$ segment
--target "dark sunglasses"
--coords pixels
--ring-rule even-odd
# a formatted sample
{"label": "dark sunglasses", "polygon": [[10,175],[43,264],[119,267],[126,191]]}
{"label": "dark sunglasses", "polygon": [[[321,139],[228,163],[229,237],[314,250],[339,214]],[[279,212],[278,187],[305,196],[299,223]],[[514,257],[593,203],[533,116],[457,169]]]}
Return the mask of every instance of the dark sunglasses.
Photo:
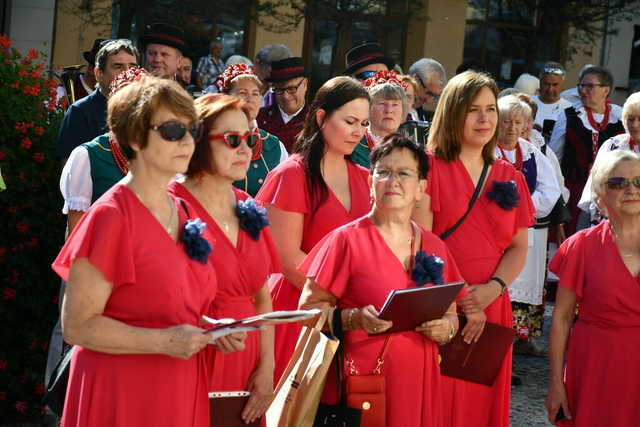
{"label": "dark sunglasses", "polygon": [[619,190],[628,188],[632,183],[636,188],[640,189],[640,176],[633,178],[629,179],[621,177],[612,177],[607,179],[606,183],[609,189],[615,190]]}
{"label": "dark sunglasses", "polygon": [[365,80],[375,75],[376,73],[376,71],[365,71],[355,75],[355,78],[361,80]]}
{"label": "dark sunglasses", "polygon": [[188,127],[182,123],[177,121],[169,121],[160,125],[152,126],[148,128],[159,132],[162,138],[168,141],[178,141],[185,137],[187,131],[190,133],[195,141],[199,139],[201,135],[202,129],[201,123],[196,123]]}
{"label": "dark sunglasses", "polygon": [[211,141],[217,139],[223,139],[226,145],[231,148],[234,149],[240,146],[243,141],[245,141],[248,147],[251,148],[255,147],[260,139],[259,132],[256,131],[243,134],[236,132],[226,132],[222,134],[209,134],[208,138],[210,142]]}

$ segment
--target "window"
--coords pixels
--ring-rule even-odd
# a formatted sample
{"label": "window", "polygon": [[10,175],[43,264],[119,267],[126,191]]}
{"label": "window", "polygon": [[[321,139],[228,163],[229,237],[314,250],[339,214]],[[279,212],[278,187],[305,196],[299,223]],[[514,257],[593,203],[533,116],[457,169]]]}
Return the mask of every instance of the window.
{"label": "window", "polygon": [[494,77],[501,88],[511,86],[522,73],[528,72],[535,75],[541,64],[551,59],[549,50],[552,43],[545,43],[545,35],[537,32],[537,16],[535,8],[535,2],[526,2],[510,0],[468,0],[467,8],[464,49],[464,60],[475,59],[484,63],[486,68]]}
{"label": "window", "polygon": [[629,92],[632,93],[640,90],[640,25],[634,25],[634,35],[632,45],[632,49],[630,65],[629,78]]}

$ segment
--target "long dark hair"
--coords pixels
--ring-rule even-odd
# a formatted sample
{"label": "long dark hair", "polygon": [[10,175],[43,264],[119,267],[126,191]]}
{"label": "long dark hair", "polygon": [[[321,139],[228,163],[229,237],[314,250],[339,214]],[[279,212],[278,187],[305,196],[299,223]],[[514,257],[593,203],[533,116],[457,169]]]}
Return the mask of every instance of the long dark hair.
{"label": "long dark hair", "polygon": [[328,188],[321,172],[321,161],[325,152],[325,144],[321,129],[316,119],[316,112],[321,109],[325,111],[325,120],[329,118],[334,112],[345,104],[359,98],[370,99],[367,91],[355,78],[340,76],[329,80],[318,90],[307,114],[303,129],[297,140],[294,152],[300,155],[306,170],[306,179],[311,199],[311,208],[312,214],[328,198]]}

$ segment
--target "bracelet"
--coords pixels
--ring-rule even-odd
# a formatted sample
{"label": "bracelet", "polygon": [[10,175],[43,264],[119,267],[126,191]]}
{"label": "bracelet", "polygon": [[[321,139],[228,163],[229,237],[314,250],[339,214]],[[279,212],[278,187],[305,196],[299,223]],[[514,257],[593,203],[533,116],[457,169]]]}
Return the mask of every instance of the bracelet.
{"label": "bracelet", "polygon": [[357,310],[356,308],[352,308],[349,312],[348,314],[347,321],[347,329],[352,331],[356,329],[354,327],[353,324],[353,317],[355,313]]}
{"label": "bracelet", "polygon": [[491,280],[496,281],[501,287],[500,297],[501,296],[503,296],[507,288],[507,284],[500,278],[496,276],[495,276],[490,279]]}
{"label": "bracelet", "polygon": [[447,343],[448,342],[450,342],[456,334],[456,329],[453,322],[451,320],[447,319],[449,321],[451,328]]}

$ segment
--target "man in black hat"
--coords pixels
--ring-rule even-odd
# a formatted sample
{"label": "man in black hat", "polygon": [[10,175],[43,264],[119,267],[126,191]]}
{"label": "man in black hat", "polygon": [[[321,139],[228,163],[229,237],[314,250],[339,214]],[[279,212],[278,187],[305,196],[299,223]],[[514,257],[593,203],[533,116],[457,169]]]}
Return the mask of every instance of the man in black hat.
{"label": "man in black hat", "polygon": [[139,62],[139,54],[137,49],[130,40],[119,39],[104,41],[95,57],[95,66],[93,71],[96,77],[97,87],[90,95],[72,104],[66,112],[58,133],[58,137],[56,145],[56,156],[64,163],[74,148],[85,142],[90,141],[106,131],[106,117],[107,99],[110,83],[120,72],[136,66]]}
{"label": "man in black hat", "polygon": [[147,32],[139,39],[145,53],[145,68],[152,74],[158,77],[170,79],[175,79],[181,64],[183,53],[188,47],[184,39],[184,35],[182,29],[171,25],[160,23],[150,25]]}
{"label": "man in black hat", "polygon": [[379,71],[392,70],[396,62],[391,58],[384,55],[381,44],[374,42],[369,42],[352,48],[346,54],[346,69],[343,74],[352,76],[361,81],[365,80],[372,76]]}
{"label": "man in black hat", "polygon": [[94,74],[95,60],[96,55],[100,47],[106,40],[104,39],[96,39],[93,44],[91,50],[83,52],[83,57],[87,63],[85,71],[80,73],[83,65],[74,65],[63,68],[63,72],[61,77],[64,83],[66,93],[68,97],[69,105],[87,96],[94,91],[97,82]]}
{"label": "man in black hat", "polygon": [[304,68],[302,57],[292,57],[272,62],[270,76],[265,80],[272,84],[276,102],[271,106],[262,108],[257,116],[258,127],[278,137],[285,146],[288,152],[292,152],[295,141],[303,126],[308,107],[306,103],[306,96],[308,88],[307,74]]}

